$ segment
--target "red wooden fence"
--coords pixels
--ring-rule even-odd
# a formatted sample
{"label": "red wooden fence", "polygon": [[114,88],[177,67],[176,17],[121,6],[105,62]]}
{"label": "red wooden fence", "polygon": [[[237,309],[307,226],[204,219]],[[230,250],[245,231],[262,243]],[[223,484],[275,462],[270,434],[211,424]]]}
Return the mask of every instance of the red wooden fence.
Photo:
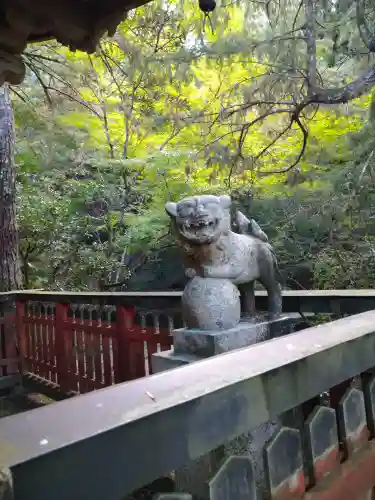
{"label": "red wooden fence", "polygon": [[135,323],[135,308],[118,305],[114,307],[107,306],[103,317],[103,308],[63,304],[31,303],[24,301],[16,301],[16,323],[19,341],[19,347],[23,373],[31,373],[58,386],[62,392],[87,392],[114,384],[146,376],[151,372],[151,354],[160,350],[169,349],[172,343],[170,328],[149,327]]}
{"label": "red wooden fence", "polygon": [[[47,292],[29,290],[0,294],[0,376],[17,374],[21,362],[21,372],[34,374],[66,392],[85,392],[116,383],[146,376],[151,373],[151,355],[158,350],[170,349],[172,329],[183,326],[181,314],[181,292],[134,292],[112,293]],[[310,291],[284,291],[283,296],[283,310],[290,313],[295,311],[352,314],[375,308],[375,290],[315,290]],[[267,310],[266,293],[257,292],[257,310]]]}

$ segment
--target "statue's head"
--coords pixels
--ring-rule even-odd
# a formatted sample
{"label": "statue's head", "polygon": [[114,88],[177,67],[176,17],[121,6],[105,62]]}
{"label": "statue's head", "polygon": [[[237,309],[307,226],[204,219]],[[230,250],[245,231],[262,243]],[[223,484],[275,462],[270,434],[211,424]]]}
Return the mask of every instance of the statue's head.
{"label": "statue's head", "polygon": [[184,198],[177,203],[170,202],[166,204],[165,209],[171,218],[178,233],[181,238],[191,243],[200,244],[208,244],[217,241],[222,234],[229,231],[230,227],[230,212],[231,198],[228,196],[203,195]]}

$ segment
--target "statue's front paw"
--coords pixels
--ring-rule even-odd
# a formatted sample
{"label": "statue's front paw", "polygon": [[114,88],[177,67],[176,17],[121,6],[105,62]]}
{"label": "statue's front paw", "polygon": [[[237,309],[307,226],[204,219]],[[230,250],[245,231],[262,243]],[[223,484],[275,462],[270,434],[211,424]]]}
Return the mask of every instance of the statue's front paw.
{"label": "statue's front paw", "polygon": [[209,277],[210,275],[210,268],[207,266],[202,266],[201,272],[201,276],[205,278]]}
{"label": "statue's front paw", "polygon": [[189,268],[185,270],[185,275],[189,278],[193,278],[196,276],[196,272],[195,269],[191,268]]}

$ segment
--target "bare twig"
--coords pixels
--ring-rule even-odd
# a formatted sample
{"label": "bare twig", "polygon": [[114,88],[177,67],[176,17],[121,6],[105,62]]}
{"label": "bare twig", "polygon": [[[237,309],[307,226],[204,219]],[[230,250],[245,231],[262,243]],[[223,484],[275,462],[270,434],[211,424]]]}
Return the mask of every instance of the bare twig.
{"label": "bare twig", "polygon": [[257,160],[263,156],[275,143],[291,129],[293,123],[292,119],[289,124],[280,132],[276,135],[274,139],[256,155],[255,160]]}
{"label": "bare twig", "polygon": [[300,0],[300,2],[296,12],[296,14],[293,21],[292,28],[294,30],[295,30],[296,24],[304,2],[304,0]]}
{"label": "bare twig", "polygon": [[369,28],[366,18],[364,10],[364,4],[365,0],[356,0],[356,17],[357,27],[362,40],[364,44],[367,48],[370,48],[370,44],[373,38],[373,36]]}
{"label": "bare twig", "polygon": [[25,58],[25,63],[30,69],[33,72],[41,86],[45,95],[47,102],[50,108],[54,107],[53,106],[52,100],[50,95],[48,86],[45,83],[39,72],[38,68],[29,60]]}
{"label": "bare twig", "polygon": [[101,118],[100,114],[92,107],[87,104],[86,102],[71,95],[59,89],[52,87],[47,87],[49,91],[52,91],[65,97],[69,100],[70,100],[79,104],[87,109],[92,113],[99,118]]}
{"label": "bare twig", "polygon": [[308,140],[308,131],[302,123],[298,114],[296,114],[293,118],[293,122],[295,122],[298,126],[302,132],[303,138],[301,149],[299,153],[293,163],[287,167],[286,168],[274,171],[267,171],[268,174],[279,174],[286,173],[295,168],[302,158],[305,152]]}
{"label": "bare twig", "polygon": [[315,17],[315,8],[314,4],[315,0],[305,0],[305,10],[306,22],[304,27],[304,31],[306,36],[307,58],[307,76],[308,92],[313,93],[316,87],[317,72],[316,49],[316,40]]}

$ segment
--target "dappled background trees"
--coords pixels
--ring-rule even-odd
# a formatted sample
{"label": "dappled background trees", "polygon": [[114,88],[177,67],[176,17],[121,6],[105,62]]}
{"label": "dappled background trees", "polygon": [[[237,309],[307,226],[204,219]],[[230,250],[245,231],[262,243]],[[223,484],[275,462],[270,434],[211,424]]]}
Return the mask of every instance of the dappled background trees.
{"label": "dappled background trees", "polygon": [[184,282],[183,269],[164,212],[165,201],[196,192],[231,193],[236,205],[259,222],[274,244],[287,287],[298,288],[374,287],[375,173],[375,107],[373,103],[375,32],[375,9],[369,1],[288,0],[220,2],[208,21],[193,1],[153,2],[129,14],[112,39],[104,39],[95,54],[72,53],[53,42],[30,46],[24,56],[28,71],[24,84],[11,88],[16,128],[16,172],[20,257],[25,287],[92,290],[151,289],[181,288]]}

